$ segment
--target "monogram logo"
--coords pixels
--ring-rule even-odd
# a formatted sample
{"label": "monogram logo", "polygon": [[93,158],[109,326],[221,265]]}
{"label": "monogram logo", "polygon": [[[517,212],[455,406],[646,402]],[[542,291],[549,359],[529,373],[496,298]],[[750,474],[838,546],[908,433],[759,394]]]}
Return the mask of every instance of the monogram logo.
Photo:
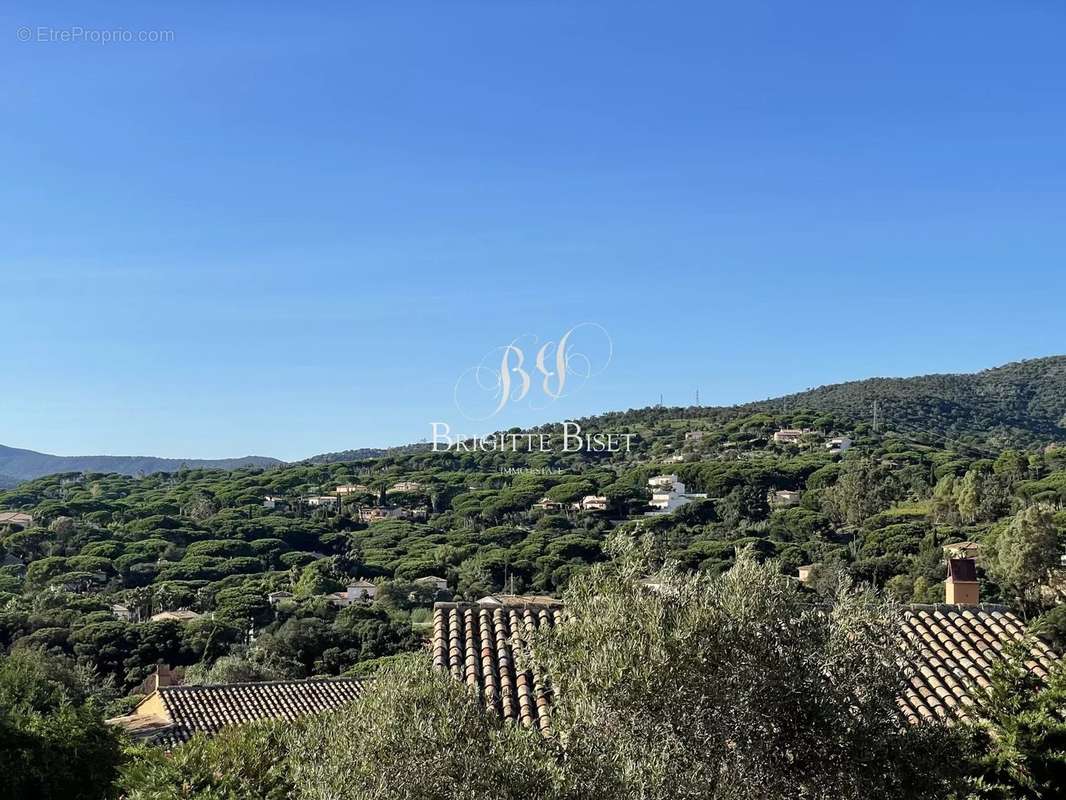
{"label": "monogram logo", "polygon": [[[599,323],[583,322],[569,329],[557,340],[548,340],[539,345],[538,338],[529,334],[517,337],[507,345],[493,349],[476,365],[464,371],[455,384],[454,395],[456,409],[470,421],[484,421],[496,416],[509,405],[526,402],[529,408],[537,410],[579,389],[591,378],[602,373],[610,363],[613,353],[613,343],[607,331]],[[533,354],[532,365],[527,357],[527,348]]]}

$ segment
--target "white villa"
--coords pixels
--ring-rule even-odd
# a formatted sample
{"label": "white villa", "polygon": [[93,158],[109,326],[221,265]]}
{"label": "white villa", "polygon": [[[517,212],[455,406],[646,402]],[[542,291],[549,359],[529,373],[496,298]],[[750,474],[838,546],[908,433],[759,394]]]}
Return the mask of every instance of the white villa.
{"label": "white villa", "polygon": [[315,508],[335,508],[339,502],[339,498],[335,496],[325,495],[321,496],[310,496],[302,498],[303,502],[310,507]]}
{"label": "white villa", "polygon": [[648,480],[648,485],[652,492],[652,498],[649,505],[656,509],[648,515],[668,514],[693,501],[707,499],[707,494],[687,492],[684,483],[680,482],[677,475],[672,474],[653,477]]}

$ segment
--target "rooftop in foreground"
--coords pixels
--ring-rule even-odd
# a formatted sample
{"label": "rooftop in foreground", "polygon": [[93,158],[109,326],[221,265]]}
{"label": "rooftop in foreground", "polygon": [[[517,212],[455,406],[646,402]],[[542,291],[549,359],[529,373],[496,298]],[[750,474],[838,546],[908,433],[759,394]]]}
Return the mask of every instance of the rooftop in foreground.
{"label": "rooftop in foreground", "polygon": [[213,734],[224,726],[268,719],[294,720],[305,715],[338,709],[357,698],[363,690],[365,682],[352,678],[319,678],[315,679],[212,685],[183,685],[161,686],[141,701],[131,714],[110,719],[109,723],[119,726],[136,739],[170,747],[186,741],[198,732]]}

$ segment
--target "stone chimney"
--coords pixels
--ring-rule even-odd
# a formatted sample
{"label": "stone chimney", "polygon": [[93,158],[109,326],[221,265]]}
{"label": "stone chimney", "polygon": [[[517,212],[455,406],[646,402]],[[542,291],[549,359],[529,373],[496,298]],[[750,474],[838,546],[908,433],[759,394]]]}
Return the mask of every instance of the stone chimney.
{"label": "stone chimney", "polygon": [[948,558],[948,574],[945,586],[945,600],[946,604],[971,605],[977,605],[979,601],[979,584],[977,578],[975,558],[966,557]]}
{"label": "stone chimney", "polygon": [[139,689],[140,694],[150,694],[163,686],[179,685],[182,680],[182,672],[180,668],[176,669],[171,669],[168,664],[158,663],[155,672],[147,677],[142,683]]}

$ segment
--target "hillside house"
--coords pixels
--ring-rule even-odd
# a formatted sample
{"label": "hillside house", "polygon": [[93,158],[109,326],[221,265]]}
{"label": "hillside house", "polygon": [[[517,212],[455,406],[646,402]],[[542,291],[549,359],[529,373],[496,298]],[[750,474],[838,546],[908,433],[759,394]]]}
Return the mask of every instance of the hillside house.
{"label": "hillside house", "polygon": [[438,591],[448,591],[448,585],[447,579],[439,576],[424,576],[414,580],[413,583],[419,586],[426,586]]}
{"label": "hillside house", "polygon": [[580,510],[588,512],[607,512],[609,505],[607,496],[587,495],[576,505]]}
{"label": "hillside house", "polygon": [[288,500],[284,496],[270,494],[263,499],[262,507],[266,509],[279,511],[288,510],[289,506]]}
{"label": "hillside house", "polygon": [[125,622],[131,622],[133,619],[133,613],[129,607],[123,604],[112,604],[111,609],[112,613],[116,619]]}
{"label": "hillside house", "polygon": [[693,501],[707,499],[707,494],[688,492],[683,482],[679,481],[677,475],[672,474],[653,477],[648,480],[648,485],[652,493],[652,499],[648,504],[656,510],[648,513],[650,515],[658,515],[671,513]]}
{"label": "hillside house", "polygon": [[387,489],[388,493],[417,492],[422,491],[423,487],[421,483],[414,481],[399,481]]}
{"label": "hillside house", "polygon": [[361,522],[370,523],[390,519],[403,519],[413,521],[423,521],[428,518],[429,509],[425,507],[409,508],[389,508],[378,506],[372,507],[359,508],[356,513],[357,517]]}
{"label": "hillside house", "polygon": [[357,510],[357,517],[361,522],[370,523],[388,519],[393,516],[390,509],[383,507],[362,507]]}
{"label": "hillside house", "polygon": [[853,443],[849,437],[832,437],[825,445],[826,450],[833,454],[842,453],[849,449]]}
{"label": "hillside house", "polygon": [[27,529],[33,525],[34,519],[32,515],[23,512],[15,511],[0,511],[0,527],[6,527]]}
{"label": "hillside house", "polygon": [[341,484],[336,487],[335,491],[335,495],[342,496],[365,493],[369,492],[368,486],[361,484]]}
{"label": "hillside house", "polygon": [[979,555],[980,550],[980,546],[977,542],[969,541],[964,541],[955,543],[944,545],[943,550],[947,558],[971,558],[976,561]]}
{"label": "hillside house", "polygon": [[798,567],[798,580],[802,583],[806,583],[810,581],[812,576],[818,565],[813,564],[811,565],[806,565]]}
{"label": "hillside house", "polygon": [[533,504],[532,508],[535,510],[544,511],[561,511],[566,510],[566,504],[561,502],[552,500],[549,497],[545,497]]}
{"label": "hillside house", "polygon": [[339,606],[346,607],[356,603],[372,603],[376,594],[376,587],[374,583],[367,581],[356,581],[349,584],[345,590],[327,595],[327,599]]}
{"label": "hillside house", "polygon": [[283,601],[294,597],[293,593],[285,590],[279,590],[267,594],[268,603],[273,606]]}
{"label": "hillside house", "polygon": [[804,435],[810,433],[810,429],[781,429],[774,433],[773,438],[774,442],[780,444],[791,444],[793,445],[800,444]]}
{"label": "hillside house", "polygon": [[185,623],[201,619],[203,615],[193,611],[185,609],[178,609],[180,610],[164,611],[153,615],[149,618],[149,622],[171,621],[171,620]]}
{"label": "hillside house", "polygon": [[695,443],[701,441],[705,435],[705,431],[690,431],[685,434],[684,439],[686,443]]}
{"label": "hillside house", "polygon": [[789,490],[778,490],[769,492],[768,501],[772,508],[783,508],[795,506],[799,504],[801,499],[801,492]]}
{"label": "hillside house", "polygon": [[309,507],[313,508],[336,509],[339,503],[339,498],[331,495],[322,495],[318,496],[310,496],[302,498],[302,502]]}

